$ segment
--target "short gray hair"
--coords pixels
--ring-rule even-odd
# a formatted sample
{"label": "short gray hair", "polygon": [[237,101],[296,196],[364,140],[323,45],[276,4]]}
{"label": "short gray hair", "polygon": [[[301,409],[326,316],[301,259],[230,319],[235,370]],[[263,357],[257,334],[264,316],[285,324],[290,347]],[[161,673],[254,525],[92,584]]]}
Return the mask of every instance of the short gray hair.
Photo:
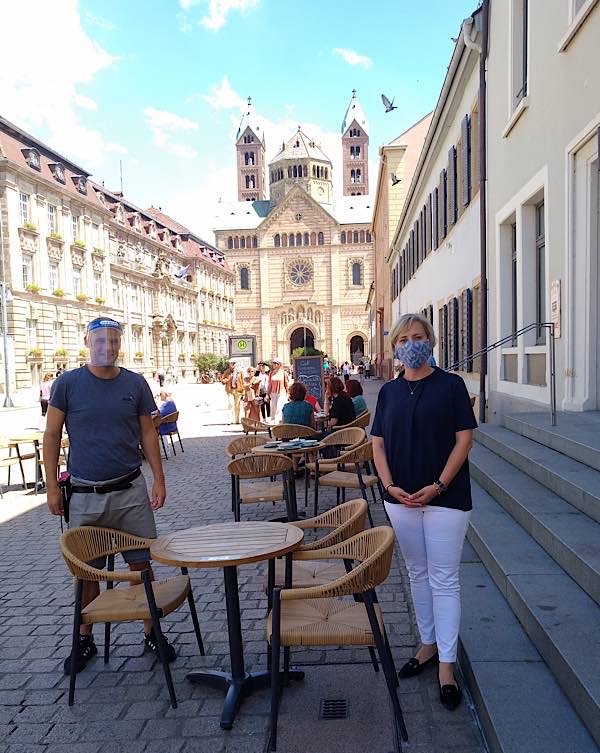
{"label": "short gray hair", "polygon": [[410,328],[413,324],[418,323],[422,325],[428,338],[432,348],[436,345],[436,338],[433,327],[429,321],[429,320],[418,314],[408,313],[400,316],[390,332],[390,342],[393,348],[397,340],[401,333]]}

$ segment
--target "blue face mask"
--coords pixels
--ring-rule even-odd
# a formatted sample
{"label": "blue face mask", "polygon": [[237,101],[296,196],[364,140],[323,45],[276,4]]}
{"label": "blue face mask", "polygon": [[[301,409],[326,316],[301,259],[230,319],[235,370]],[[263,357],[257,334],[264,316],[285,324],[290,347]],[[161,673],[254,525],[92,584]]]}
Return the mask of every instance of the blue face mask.
{"label": "blue face mask", "polygon": [[417,369],[426,363],[431,354],[432,350],[429,340],[422,341],[408,341],[404,344],[395,348],[395,357],[404,364],[405,367],[412,369]]}

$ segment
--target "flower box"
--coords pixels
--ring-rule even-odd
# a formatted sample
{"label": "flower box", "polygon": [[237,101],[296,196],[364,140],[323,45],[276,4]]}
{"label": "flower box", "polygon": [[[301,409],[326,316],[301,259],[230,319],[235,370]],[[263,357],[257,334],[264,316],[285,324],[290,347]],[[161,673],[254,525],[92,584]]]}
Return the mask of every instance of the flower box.
{"label": "flower box", "polygon": [[54,356],[56,358],[66,358],[68,355],[67,350],[63,348],[60,348],[55,351]]}
{"label": "flower box", "polygon": [[24,229],[32,231],[37,232],[37,227],[34,223],[30,222],[24,222],[22,226]]}
{"label": "flower box", "polygon": [[30,283],[26,286],[26,290],[30,292],[35,293],[39,292],[42,288],[40,286],[34,283]]}
{"label": "flower box", "polygon": [[78,239],[73,242],[73,246],[80,249],[85,249],[86,247],[86,245],[84,241]]}
{"label": "flower box", "polygon": [[43,355],[42,350],[38,348],[33,348],[29,350],[28,354],[28,358],[35,359],[41,359]]}
{"label": "flower box", "polygon": [[144,356],[144,352],[140,351],[137,351],[134,356],[136,360],[143,360]]}
{"label": "flower box", "polygon": [[76,295],[76,299],[81,302],[85,302],[89,299],[88,298],[87,294],[83,293],[80,293]]}
{"label": "flower box", "polygon": [[86,349],[80,349],[79,352],[79,357],[82,359],[87,359],[89,355],[88,350]]}
{"label": "flower box", "polygon": [[99,305],[104,305],[106,301],[104,297],[100,296],[98,296],[95,298],[95,302]]}
{"label": "flower box", "polygon": [[63,297],[65,296],[65,292],[63,289],[59,288],[58,288],[54,290],[52,294],[57,297]]}
{"label": "flower box", "polygon": [[64,240],[63,239],[61,234],[57,232],[53,232],[49,234],[49,238],[53,240],[60,241]]}

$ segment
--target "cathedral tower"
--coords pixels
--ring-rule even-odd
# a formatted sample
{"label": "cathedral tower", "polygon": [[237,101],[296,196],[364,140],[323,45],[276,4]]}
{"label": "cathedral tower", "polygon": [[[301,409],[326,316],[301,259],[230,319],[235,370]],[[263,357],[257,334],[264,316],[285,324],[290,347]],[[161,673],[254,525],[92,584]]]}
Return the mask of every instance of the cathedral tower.
{"label": "cathedral tower", "polygon": [[302,132],[298,125],[298,132],[291,138],[282,144],[282,148],[269,164],[270,190],[270,197],[272,205],[278,204],[297,183],[313,198],[321,204],[332,204],[333,200],[332,175],[332,167],[331,162],[321,149],[319,145]]}
{"label": "cathedral tower", "polygon": [[356,95],[356,90],[353,90],[351,100],[348,107],[341,127],[343,159],[343,195],[363,195],[369,193],[368,167],[368,122]]}
{"label": "cathedral tower", "polygon": [[238,201],[244,201],[265,200],[265,143],[262,129],[258,122],[254,107],[249,96],[246,111],[242,117],[236,139],[238,185]]}

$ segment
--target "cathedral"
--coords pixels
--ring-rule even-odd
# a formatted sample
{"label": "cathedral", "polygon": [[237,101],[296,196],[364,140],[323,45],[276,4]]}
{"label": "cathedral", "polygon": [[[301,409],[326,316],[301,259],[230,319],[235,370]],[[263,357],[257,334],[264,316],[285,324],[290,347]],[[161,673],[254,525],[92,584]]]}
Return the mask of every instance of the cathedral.
{"label": "cathedral", "polygon": [[370,230],[374,203],[369,194],[368,156],[369,128],[365,114],[354,91],[342,122],[340,140],[343,153],[343,174],[335,178],[342,181],[343,195],[334,198],[332,161],[315,141],[299,127],[270,162],[265,165],[265,135],[249,98],[236,138],[238,202],[220,203],[215,230],[217,247],[224,251],[235,276],[236,334],[256,336],[258,358],[278,357],[290,364],[292,350],[304,345],[322,350],[338,362],[357,361],[367,354],[369,321],[366,306],[373,275],[373,244]]}

